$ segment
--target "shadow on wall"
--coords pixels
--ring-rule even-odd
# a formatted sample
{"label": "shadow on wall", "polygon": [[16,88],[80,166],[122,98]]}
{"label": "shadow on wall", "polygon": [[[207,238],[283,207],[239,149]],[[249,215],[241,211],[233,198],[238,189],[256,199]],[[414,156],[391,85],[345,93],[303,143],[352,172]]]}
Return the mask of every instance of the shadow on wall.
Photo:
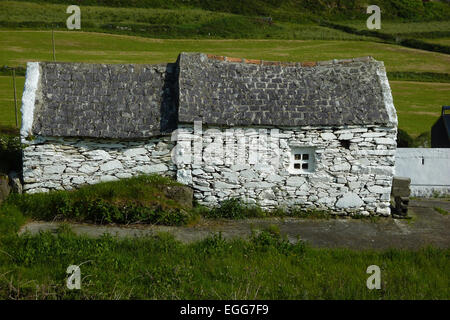
{"label": "shadow on wall", "polygon": [[163,98],[161,102],[160,108],[160,112],[161,116],[160,123],[161,133],[169,133],[177,128],[178,118],[178,87],[177,89],[178,83],[178,72],[177,63],[168,63],[166,67],[163,88]]}
{"label": "shadow on wall", "polygon": [[440,117],[432,127],[431,132],[431,148],[450,148],[450,106],[442,106],[442,113]]}

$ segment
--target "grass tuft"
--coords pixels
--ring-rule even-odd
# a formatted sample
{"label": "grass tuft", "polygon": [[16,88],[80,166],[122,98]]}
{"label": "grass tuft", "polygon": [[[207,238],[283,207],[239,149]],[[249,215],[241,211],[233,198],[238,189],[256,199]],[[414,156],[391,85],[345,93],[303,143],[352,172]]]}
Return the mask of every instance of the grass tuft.
{"label": "grass tuft", "polygon": [[164,187],[168,186],[179,185],[178,183],[169,178],[156,175],[144,175],[127,179],[84,186],[77,190],[69,191],[52,191],[47,193],[27,194],[12,194],[0,209],[0,215],[4,208],[13,208],[24,216],[39,220],[51,221],[55,219],[62,220],[90,222],[99,224],[116,223],[124,224],[135,223],[145,223],[169,225],[184,225],[191,219],[188,210],[175,200],[168,197],[164,192]]}
{"label": "grass tuft", "polygon": [[450,213],[450,212],[449,212],[446,210],[439,207],[434,207],[434,210],[443,215],[449,215]]}

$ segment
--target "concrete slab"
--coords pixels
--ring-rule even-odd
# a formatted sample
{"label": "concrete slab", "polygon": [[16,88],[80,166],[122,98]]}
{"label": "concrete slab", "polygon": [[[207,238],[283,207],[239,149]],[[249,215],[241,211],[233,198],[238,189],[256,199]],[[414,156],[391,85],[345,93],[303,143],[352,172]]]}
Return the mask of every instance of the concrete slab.
{"label": "concrete slab", "polygon": [[[433,207],[439,207],[450,211],[450,201],[440,200],[411,200],[409,209],[410,220],[403,219],[381,218],[375,221],[371,221],[367,219],[339,219],[319,220],[287,218],[252,219],[237,221],[206,221],[194,226],[175,227],[148,225],[118,226],[104,226],[74,223],[68,223],[74,233],[96,238],[106,233],[122,238],[150,236],[162,232],[172,233],[176,239],[188,243],[200,240],[214,233],[221,232],[224,238],[247,238],[251,235],[253,230],[262,229],[272,225],[277,225],[281,233],[286,236],[292,243],[302,239],[314,247],[364,249],[381,249],[394,248],[417,249],[429,245],[444,248],[450,248],[450,215],[445,216],[435,211]],[[34,234],[44,231],[56,232],[62,223],[58,222],[46,222],[34,221],[21,228],[19,235],[27,232]]]}

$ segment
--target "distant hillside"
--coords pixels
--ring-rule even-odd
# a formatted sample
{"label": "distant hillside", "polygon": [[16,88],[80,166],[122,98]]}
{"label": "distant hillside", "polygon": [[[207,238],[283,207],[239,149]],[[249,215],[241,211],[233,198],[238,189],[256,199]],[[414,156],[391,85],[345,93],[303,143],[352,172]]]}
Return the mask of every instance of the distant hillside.
{"label": "distant hillside", "polygon": [[280,21],[301,23],[320,18],[330,20],[366,19],[366,7],[370,4],[377,4],[382,10],[383,18],[391,20],[425,21],[438,20],[450,20],[450,2],[424,2],[420,0],[379,0],[375,1],[359,0],[236,0],[33,0],[26,0],[39,3],[72,4],[84,6],[126,7],[143,8],[178,9],[182,8],[197,9],[250,16],[269,16]]}
{"label": "distant hillside", "polygon": [[[276,19],[272,21],[256,16],[249,16],[223,12],[210,11],[196,8],[163,9],[159,8],[126,8],[98,6],[81,6],[81,25],[83,31],[89,31],[124,34],[158,38],[228,38],[281,39],[348,40],[378,40],[372,37],[356,35],[347,32],[321,26],[314,22],[302,23],[283,22]],[[0,28],[43,30],[47,29],[66,30],[67,4],[56,4],[32,2],[8,1],[1,1],[0,6]]]}

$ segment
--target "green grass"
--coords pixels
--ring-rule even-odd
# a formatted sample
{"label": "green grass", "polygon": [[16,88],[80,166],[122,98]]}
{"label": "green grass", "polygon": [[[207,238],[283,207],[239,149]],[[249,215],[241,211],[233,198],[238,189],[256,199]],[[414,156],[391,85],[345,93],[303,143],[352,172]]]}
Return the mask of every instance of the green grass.
{"label": "green grass", "polygon": [[390,83],[399,120],[399,128],[403,129],[409,133],[413,138],[426,131],[430,131],[431,127],[437,120],[441,113],[441,109],[442,105],[448,105],[449,101],[450,83],[409,82],[403,81],[391,81]]}
{"label": "green grass", "polygon": [[[195,8],[159,9],[137,8],[114,8],[90,6],[82,6],[82,30],[135,35],[146,37],[167,38],[252,38],[303,39],[345,40],[370,39],[369,37],[352,35],[344,32],[314,25],[310,22],[301,24],[277,21],[271,25],[257,17],[252,17],[236,14],[208,11]],[[67,5],[57,5],[45,3],[33,3],[10,1],[4,1],[0,13],[0,27],[32,29],[36,30],[53,28],[66,30],[66,20],[68,16],[66,12]]]}
{"label": "green grass", "polygon": [[173,196],[166,192],[167,186],[175,187],[180,184],[169,178],[153,175],[144,175],[116,181],[83,186],[77,190],[69,191],[53,191],[48,193],[26,194],[11,194],[0,208],[0,212],[12,210],[20,212],[22,216],[33,219],[51,221],[55,219],[103,224],[114,223],[127,224],[132,223],[174,225],[184,225],[193,219],[194,212],[187,208]]}
{"label": "green grass", "polygon": [[426,41],[430,43],[437,44],[441,45],[450,46],[450,37],[448,37],[446,38],[429,39],[426,39]]}
{"label": "green grass", "polygon": [[[428,39],[431,37],[440,37],[444,34],[450,35],[450,21],[438,21],[418,22],[404,21],[406,22],[388,21],[381,19],[381,29],[377,30],[380,32],[404,38],[413,38]],[[345,21],[339,23],[361,30],[367,30],[366,20],[362,20],[358,21]]]}
{"label": "green grass", "polygon": [[[271,16],[277,21],[306,21],[319,18],[336,20],[349,19],[366,19],[367,0],[348,0],[344,1],[336,0],[317,1],[305,0],[255,0],[251,1],[231,0],[226,1],[216,0],[168,0],[164,1],[158,0],[135,0],[131,1],[115,0],[83,0],[83,8],[98,5],[114,7],[152,8],[181,9],[198,9],[226,13],[233,13],[248,16]],[[448,20],[450,16],[450,8],[447,4],[438,2],[424,3],[420,0],[378,0],[377,4],[382,9],[383,17],[387,19],[422,21],[437,20]],[[72,0],[30,0],[37,3],[63,3],[67,5],[73,4]],[[26,4],[29,0],[24,0]]]}
{"label": "green grass", "polygon": [[[239,198],[232,198],[223,201],[217,206],[211,209],[209,209],[202,207],[198,208],[197,212],[208,219],[242,219],[253,218],[276,217],[290,217],[312,219],[325,219],[336,218],[337,216],[328,211],[322,210],[307,210],[299,208],[290,208],[290,209],[279,207],[273,210],[264,210],[256,205],[250,205],[243,203]],[[364,216],[358,215],[353,217],[361,218]]]}
{"label": "green grass", "polygon": [[435,38],[446,37],[450,35],[450,31],[436,31],[416,32],[392,34],[384,32],[380,30],[368,30],[367,27],[363,27],[359,24],[355,27],[327,21],[322,21],[320,25],[349,33],[355,35],[376,37],[387,43],[395,44],[410,48],[435,52],[450,54],[450,46],[427,42],[421,39],[422,38],[426,39]]}
{"label": "green grass", "polygon": [[210,209],[206,207],[194,204],[192,208],[185,205],[184,198],[179,198],[176,194],[181,191],[175,189],[171,192],[167,192],[167,186],[174,188],[181,185],[170,178],[154,175],[142,175],[135,177],[114,181],[82,186],[78,189],[69,191],[63,190],[32,194],[11,194],[0,207],[0,225],[2,219],[19,214],[27,219],[51,221],[55,220],[109,224],[113,223],[128,224],[193,225],[203,219],[236,219],[278,217],[291,217],[315,219],[329,219],[333,215],[328,212],[316,210],[312,211],[306,211],[299,208],[288,210],[280,208],[276,210],[264,210],[255,205],[247,205],[238,199],[227,199],[214,208]]}
{"label": "green grass", "polygon": [[[15,121],[14,98],[13,81],[12,76],[0,76],[0,128],[14,128],[16,124]],[[16,77],[17,102],[18,114],[19,128],[21,123],[21,116],[20,111],[21,105],[22,93],[24,86],[24,77]]]}
{"label": "green grass", "polygon": [[[264,231],[254,235],[249,241],[239,240],[227,241],[217,235],[192,244],[183,244],[164,234],[151,238],[119,240],[107,235],[97,239],[75,236],[65,227],[57,234],[44,233],[37,236],[0,236],[0,299],[376,299],[447,299],[450,295],[449,282],[450,266],[448,249],[425,248],[417,252],[402,250],[370,251],[355,251],[343,249],[312,249],[301,242],[291,244],[273,232]],[[367,267],[374,264],[381,267],[382,290],[370,290],[366,288]],[[70,290],[66,289],[67,266],[80,265],[82,281],[80,290]]]}
{"label": "green grass", "polygon": [[[209,208],[193,203],[193,206],[187,205],[185,197],[177,195],[184,190],[177,190],[176,187],[181,185],[170,178],[156,175],[143,175],[117,181],[99,183],[92,185],[84,185],[77,189],[69,191],[63,190],[32,194],[11,194],[0,206],[0,226],[3,219],[8,220],[8,217],[19,216],[28,219],[50,221],[58,220],[62,221],[85,222],[97,224],[148,224],[171,225],[195,225],[201,220],[207,221],[213,219],[238,219],[277,217],[291,217],[311,219],[324,219],[337,218],[332,212],[321,210],[305,210],[301,208],[278,208],[274,210],[264,210],[256,205],[249,205],[236,198],[224,200],[217,207]],[[352,216],[356,218],[362,218],[362,216]],[[172,190],[170,193],[167,187]]]}
{"label": "green grass", "polygon": [[450,212],[449,212],[446,210],[439,207],[434,207],[434,210],[443,215],[449,215],[450,213]]}
{"label": "green grass", "polygon": [[[56,47],[56,57],[58,61],[98,62],[107,63],[157,63],[175,61],[180,52],[196,51],[238,57],[283,61],[307,61],[351,58],[370,55],[385,62],[388,71],[435,72],[450,73],[450,59],[448,55],[406,48],[400,46],[380,43],[361,41],[320,41],[308,40],[304,41],[266,40],[193,40],[151,39],[127,36],[81,32],[57,31],[55,35]],[[51,31],[0,31],[0,45],[3,49],[0,53],[0,65],[19,66],[24,66],[27,61],[48,61],[52,59]]]}
{"label": "green grass", "polygon": [[406,81],[427,82],[431,82],[450,83],[450,74],[446,73],[426,72],[388,72],[387,75],[390,81]]}
{"label": "green grass", "polygon": [[[12,196],[2,205],[0,212],[0,299],[447,299],[449,295],[449,262],[450,250],[429,247],[414,251],[392,249],[383,251],[335,249],[313,249],[300,240],[293,245],[281,234],[278,228],[271,226],[264,230],[255,230],[249,240],[224,240],[219,234],[213,235],[204,240],[189,244],[182,244],[166,233],[151,237],[120,239],[107,235],[97,239],[74,235],[66,224],[55,234],[47,232],[36,235],[25,234],[18,236],[17,231],[30,217],[49,218],[56,212],[51,212],[49,204],[57,198],[58,192],[42,195]],[[159,184],[173,184],[165,177],[145,176],[111,183],[104,183],[86,187],[72,193],[69,199],[96,198],[101,197],[111,202],[127,199],[153,201]],[[68,290],[66,286],[67,266],[80,264],[82,279],[81,290]],[[366,289],[367,267],[374,264],[381,267],[382,290],[370,290]]]}

